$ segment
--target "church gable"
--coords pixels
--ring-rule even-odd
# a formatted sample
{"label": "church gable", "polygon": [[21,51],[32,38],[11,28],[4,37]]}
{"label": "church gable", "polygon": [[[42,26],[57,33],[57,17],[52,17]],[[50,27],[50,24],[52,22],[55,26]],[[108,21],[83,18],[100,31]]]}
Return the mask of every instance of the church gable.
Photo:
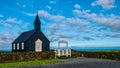
{"label": "church gable", "polygon": [[46,36],[40,31],[39,33],[41,37],[41,39],[45,40],[46,41],[50,42]]}
{"label": "church gable", "polygon": [[34,40],[41,39],[39,40],[43,41],[47,42],[45,41],[50,42],[44,34],[40,31],[36,31],[30,36],[32,37],[28,37],[30,38],[25,41],[33,40],[36,41]]}

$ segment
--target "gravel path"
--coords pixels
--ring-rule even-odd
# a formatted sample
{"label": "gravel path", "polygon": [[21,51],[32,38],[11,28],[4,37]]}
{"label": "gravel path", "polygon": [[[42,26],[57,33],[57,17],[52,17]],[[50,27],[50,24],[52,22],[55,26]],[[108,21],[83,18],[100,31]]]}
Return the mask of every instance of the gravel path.
{"label": "gravel path", "polygon": [[17,68],[120,68],[120,61],[108,60],[98,59],[92,58],[88,58],[78,57],[80,58],[68,59],[63,59],[56,61],[60,63],[55,64],[51,64],[43,65],[33,66],[19,67]]}

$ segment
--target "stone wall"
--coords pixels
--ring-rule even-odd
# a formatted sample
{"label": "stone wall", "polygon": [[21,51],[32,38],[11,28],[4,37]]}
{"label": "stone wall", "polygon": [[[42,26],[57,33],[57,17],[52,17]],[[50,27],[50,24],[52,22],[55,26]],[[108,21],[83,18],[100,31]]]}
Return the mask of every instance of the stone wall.
{"label": "stone wall", "polygon": [[45,52],[0,52],[0,63],[8,62],[12,62],[23,61],[34,60],[47,59],[51,59],[55,57],[55,55],[54,51],[49,51]]}

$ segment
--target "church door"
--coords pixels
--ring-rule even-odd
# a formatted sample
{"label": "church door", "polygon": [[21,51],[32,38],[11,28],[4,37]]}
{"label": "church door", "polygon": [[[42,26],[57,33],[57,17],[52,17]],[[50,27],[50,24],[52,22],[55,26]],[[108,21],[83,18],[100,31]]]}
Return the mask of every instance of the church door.
{"label": "church door", "polygon": [[35,41],[35,51],[37,52],[41,52],[42,50],[42,41],[39,39]]}

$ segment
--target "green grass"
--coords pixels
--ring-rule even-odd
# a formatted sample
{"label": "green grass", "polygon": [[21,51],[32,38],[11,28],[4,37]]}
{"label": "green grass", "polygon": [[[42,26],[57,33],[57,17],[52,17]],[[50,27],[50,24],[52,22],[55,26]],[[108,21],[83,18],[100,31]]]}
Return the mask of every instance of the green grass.
{"label": "green grass", "polygon": [[45,60],[40,60],[28,61],[18,62],[6,63],[0,63],[0,68],[6,68],[13,67],[26,66],[31,66],[35,65],[48,64],[54,64],[57,59],[47,59]]}
{"label": "green grass", "polygon": [[10,52],[12,51],[4,50],[0,50],[0,52]]}

